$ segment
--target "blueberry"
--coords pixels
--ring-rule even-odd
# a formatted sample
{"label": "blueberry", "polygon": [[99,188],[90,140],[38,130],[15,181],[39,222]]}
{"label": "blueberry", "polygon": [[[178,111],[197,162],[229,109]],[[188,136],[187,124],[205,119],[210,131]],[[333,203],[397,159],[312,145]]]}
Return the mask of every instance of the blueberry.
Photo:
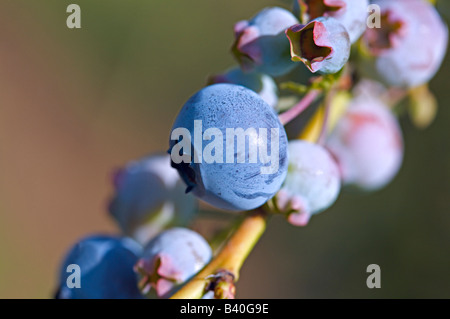
{"label": "blueberry", "polygon": [[235,36],[235,41],[232,48],[233,53],[240,64],[244,71],[254,71],[268,74],[272,76],[279,76],[287,73],[296,66],[289,58],[289,44],[284,35],[284,31],[293,24],[297,24],[298,21],[292,13],[284,9],[277,7],[266,8],[261,11],[249,21],[244,20],[237,23],[234,28]]}
{"label": "blueberry", "polygon": [[184,228],[172,228],[161,233],[153,239],[145,246],[144,251],[135,268],[141,278],[140,285],[142,292],[146,294],[153,288],[160,297],[166,297],[171,294],[177,286],[183,283],[195,274],[208,263],[212,255],[211,249],[205,239],[197,233],[191,230]]}
{"label": "blueberry", "polygon": [[[287,140],[285,130],[273,109],[254,92],[241,86],[230,84],[215,84],[204,88],[189,99],[178,114],[172,129],[169,151],[172,157],[172,163],[188,186],[187,191],[191,191],[199,198],[218,208],[236,211],[253,209],[262,205],[278,191],[285,177],[287,169]],[[175,158],[181,154],[185,158]],[[189,139],[183,135],[188,135]]]}
{"label": "blueberry", "polygon": [[372,2],[381,7],[381,28],[368,29],[362,38],[367,52],[372,58],[361,60],[359,67],[363,74],[382,81],[388,85],[408,88],[421,85],[429,81],[439,69],[446,52],[448,41],[448,29],[436,10],[428,1],[420,0],[377,0]]}
{"label": "blueberry", "polygon": [[335,201],[340,191],[340,175],[338,167],[335,161],[326,149],[319,145],[300,140],[289,141],[288,149],[289,157],[289,164],[287,177],[281,189],[277,194],[275,198],[277,207],[281,212],[288,213],[288,219],[290,223],[299,226],[303,226],[307,224],[311,216],[320,212],[331,206]]}
{"label": "blueberry", "polygon": [[305,24],[319,17],[331,17],[337,19],[346,29],[349,35],[351,43],[354,43],[362,34],[366,28],[366,22],[368,14],[367,9],[369,4],[369,0],[294,0],[294,12],[296,16],[300,17],[300,21]]}
{"label": "blueberry", "polygon": [[[133,267],[141,253],[141,246],[131,239],[108,236],[102,236],[98,235],[84,238],[72,247],[65,259],[60,270],[59,283],[59,291],[56,298],[65,299],[138,299],[143,298],[138,289],[137,282],[137,277],[133,270]],[[80,270],[80,288],[69,288],[67,284],[68,279],[72,283],[70,276],[75,273],[67,272],[67,267],[73,264],[78,265]]]}
{"label": "blueberry", "polygon": [[335,18],[327,18],[321,17],[312,21],[306,25],[299,24],[292,26],[286,30],[286,35],[290,41],[291,49],[291,56],[293,61],[299,62],[303,62],[313,73],[318,72],[326,74],[335,73],[342,69],[349,59],[351,45],[348,33],[344,27]]}
{"label": "blueberry", "polygon": [[260,73],[252,72],[248,73],[244,73],[240,68],[236,67],[227,71],[223,74],[212,76],[209,79],[209,84],[223,83],[227,83],[241,85],[250,89],[254,91],[259,94],[261,98],[265,100],[271,107],[276,108],[278,100],[278,90],[277,85],[273,79],[273,78],[268,75]]}
{"label": "blueberry", "polygon": [[384,186],[392,180],[399,170],[403,156],[403,141],[399,124],[386,105],[376,98],[370,98],[367,94],[356,97],[351,103],[346,113],[340,120],[326,142],[327,147],[335,157],[340,168],[343,183],[347,185],[354,185],[365,190],[375,190]]}
{"label": "blueberry", "polygon": [[196,209],[196,199],[190,194],[185,194],[183,181],[179,177],[176,170],[171,167],[170,155],[164,154],[154,154],[129,163],[125,167],[118,170],[114,176],[115,193],[109,205],[109,210],[124,234],[135,238],[139,243],[144,243],[163,229],[169,226],[184,226],[190,221]]}

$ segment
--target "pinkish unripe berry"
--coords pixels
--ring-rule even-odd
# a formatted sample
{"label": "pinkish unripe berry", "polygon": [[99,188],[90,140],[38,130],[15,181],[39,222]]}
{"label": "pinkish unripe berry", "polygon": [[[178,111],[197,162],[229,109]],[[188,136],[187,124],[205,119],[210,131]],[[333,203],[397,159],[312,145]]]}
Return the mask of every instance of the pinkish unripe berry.
{"label": "pinkish unripe berry", "polygon": [[388,108],[379,100],[362,95],[352,101],[346,113],[340,120],[328,139],[326,145],[336,159],[340,168],[342,179],[344,184],[354,185],[365,190],[376,190],[388,184],[398,172],[401,166],[403,155],[403,142],[401,130],[397,121]]}
{"label": "pinkish unripe berry", "polygon": [[408,88],[421,85],[429,81],[439,69],[446,52],[448,41],[448,29],[435,8],[427,0],[374,0],[373,4],[379,5],[381,9],[381,28],[369,28],[363,36],[363,42],[367,51],[373,57],[364,61],[360,66],[361,72],[368,76],[373,76],[389,85]]}

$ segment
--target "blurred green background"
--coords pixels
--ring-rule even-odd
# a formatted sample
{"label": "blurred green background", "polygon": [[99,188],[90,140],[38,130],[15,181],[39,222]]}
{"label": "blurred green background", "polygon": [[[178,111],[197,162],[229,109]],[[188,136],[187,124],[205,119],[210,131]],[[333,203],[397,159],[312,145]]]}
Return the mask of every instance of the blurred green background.
{"label": "blurred green background", "polygon": [[[78,238],[93,232],[115,232],[114,225],[104,210],[112,190],[108,180],[111,170],[129,160],[153,151],[166,150],[169,130],[177,111],[191,94],[203,86],[208,75],[219,72],[235,63],[228,50],[233,40],[232,27],[236,21],[250,17],[266,5],[286,5],[288,1],[191,0],[187,1],[159,0],[135,1],[102,0],[76,1],[82,11],[82,29],[71,30],[66,27],[66,7],[75,1],[55,0],[36,1],[22,0],[0,0],[0,298],[48,298],[53,294],[59,263],[64,253]],[[407,118],[402,120],[406,143],[404,166],[395,181],[382,191],[368,195],[344,193],[330,210],[312,219],[308,227],[296,228],[276,217],[243,268],[238,286],[238,298],[363,298],[450,297],[450,196],[449,85],[450,65],[447,60],[431,86],[441,104],[438,118],[428,130],[421,131],[414,129]],[[381,265],[381,289],[370,290],[366,286],[366,267],[373,263]]]}

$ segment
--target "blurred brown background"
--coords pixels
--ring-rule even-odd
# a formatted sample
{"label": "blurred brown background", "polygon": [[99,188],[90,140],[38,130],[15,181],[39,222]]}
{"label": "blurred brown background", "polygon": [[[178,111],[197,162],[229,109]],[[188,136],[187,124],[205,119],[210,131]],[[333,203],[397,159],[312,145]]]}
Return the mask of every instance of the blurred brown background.
{"label": "blurred brown background", "polygon": [[[82,11],[82,29],[72,31],[66,27],[66,6],[75,1],[55,0],[36,1],[22,0],[0,0],[0,297],[49,298],[53,291],[58,265],[64,253],[76,239],[93,232],[115,232],[115,226],[105,213],[105,204],[110,193],[109,175],[112,168],[152,151],[166,150],[169,130],[177,111],[191,94],[203,86],[208,75],[219,72],[235,63],[228,52],[232,41],[232,26],[238,20],[250,17],[265,5],[287,5],[281,1],[195,0],[184,1],[160,0],[145,1],[91,0],[76,1]],[[437,121],[426,131],[417,131],[406,118],[402,120],[406,143],[405,161],[400,174],[390,186],[378,193],[367,195],[344,193],[333,208],[313,219],[308,228],[294,228],[276,217],[242,270],[238,291],[239,298],[302,298],[333,297],[337,298],[450,297],[450,199],[449,83],[450,65],[447,61],[431,85],[441,105]],[[369,290],[366,286],[366,266],[373,263],[380,264],[382,289]]]}

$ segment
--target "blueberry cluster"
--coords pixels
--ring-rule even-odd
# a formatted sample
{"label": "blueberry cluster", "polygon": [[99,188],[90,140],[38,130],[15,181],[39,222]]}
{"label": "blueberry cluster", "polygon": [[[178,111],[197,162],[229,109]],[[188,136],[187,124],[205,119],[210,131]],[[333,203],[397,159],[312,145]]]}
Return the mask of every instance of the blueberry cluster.
{"label": "blueberry cluster", "polygon": [[[201,290],[200,298],[234,297],[234,281],[238,270],[223,259],[215,260],[209,243],[199,234],[187,228],[201,206],[222,211],[244,212],[249,211],[283,216],[293,226],[306,226],[313,216],[329,208],[337,199],[341,191],[350,188],[368,192],[385,187],[397,174],[402,164],[404,143],[398,119],[405,111],[422,127],[430,124],[436,101],[426,85],[441,66],[447,47],[448,29],[434,6],[426,0],[294,0],[292,10],[277,7],[264,8],[251,19],[236,23],[231,51],[239,65],[209,77],[207,85],[189,98],[177,115],[170,133],[168,154],[155,154],[130,162],[113,174],[114,194],[110,201],[109,211],[122,233],[118,236],[91,236],[81,240],[73,246],[61,266],[57,298],[120,298],[169,297],[187,287],[187,283],[209,263],[225,267],[217,272]],[[230,245],[238,245],[237,237],[222,248],[231,251]],[[69,271],[79,266],[79,278]],[[79,279],[79,288],[74,284]]]}

